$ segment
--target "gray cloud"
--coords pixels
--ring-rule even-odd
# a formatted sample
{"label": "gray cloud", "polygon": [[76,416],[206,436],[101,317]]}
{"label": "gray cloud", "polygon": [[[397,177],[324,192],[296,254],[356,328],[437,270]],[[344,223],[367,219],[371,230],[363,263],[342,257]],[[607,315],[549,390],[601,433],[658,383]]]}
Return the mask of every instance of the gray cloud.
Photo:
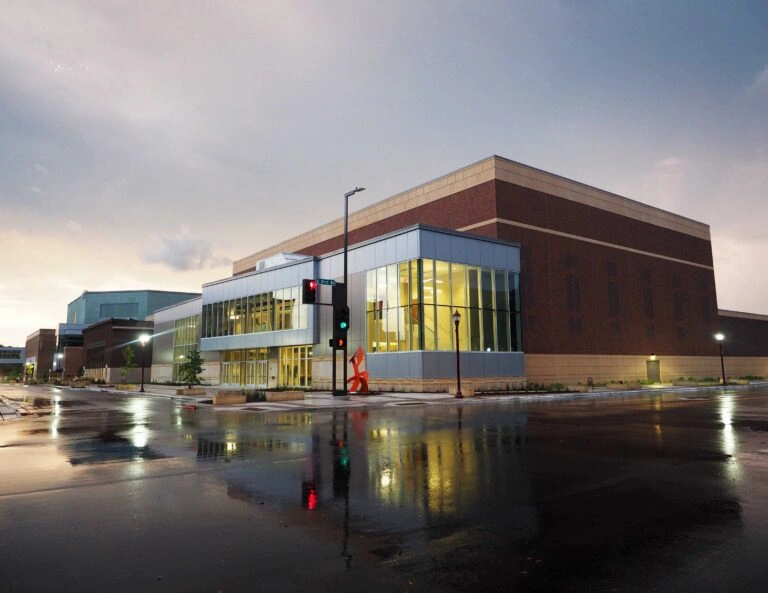
{"label": "gray cloud", "polygon": [[[35,245],[36,238],[66,231],[62,238],[85,248],[84,257],[43,260],[37,274],[59,271],[78,284],[94,286],[87,274],[107,243],[116,252],[135,244],[135,224],[124,224],[129,212],[152,239],[151,246],[132,261],[131,274],[144,285],[168,280],[165,266],[189,273],[172,275],[173,281],[209,276],[209,268],[227,261],[215,254],[227,240],[226,252],[237,258],[343,215],[343,193],[358,184],[368,188],[350,207],[367,205],[495,153],[712,224],[713,235],[746,239],[762,237],[768,208],[765,196],[768,147],[768,46],[764,43],[765,1],[755,0],[700,8],[699,0],[675,3],[585,2],[546,0],[360,3],[352,0],[167,1],[4,0],[0,39],[0,215]],[[757,305],[768,300],[766,292],[753,290],[749,273],[717,286],[723,307],[746,295]],[[749,241],[734,265],[766,268],[766,251]],[[181,220],[188,228],[168,233]],[[205,229],[205,240],[189,229]],[[37,291],[24,280],[25,294]]]}
{"label": "gray cloud", "polygon": [[144,250],[142,254],[143,261],[147,263],[161,263],[177,271],[197,270],[214,268],[230,264],[231,260],[225,257],[214,256],[210,241],[193,235],[188,227],[182,226],[176,235],[155,235],[154,245]]}

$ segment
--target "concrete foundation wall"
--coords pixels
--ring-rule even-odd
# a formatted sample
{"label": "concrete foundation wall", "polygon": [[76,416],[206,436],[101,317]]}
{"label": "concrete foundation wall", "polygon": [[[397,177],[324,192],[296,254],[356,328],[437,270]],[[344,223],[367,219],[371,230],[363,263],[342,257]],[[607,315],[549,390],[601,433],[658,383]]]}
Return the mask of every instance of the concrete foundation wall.
{"label": "concrete foundation wall", "polygon": [[172,381],[173,375],[173,366],[170,364],[152,364],[152,373],[153,381],[160,383],[168,382]]}
{"label": "concrete foundation wall", "polygon": [[[526,377],[529,382],[548,384],[555,383],[564,383],[568,384],[585,383],[588,377],[592,377],[594,382],[639,381],[647,379],[646,357],[629,355],[557,355],[529,354],[525,356],[526,364]],[[704,357],[678,356],[659,356],[661,378],[662,382],[671,382],[680,377],[689,378],[720,377],[721,369],[719,356]],[[768,357],[729,357],[724,358],[726,376],[735,378],[748,375],[768,377]]]}

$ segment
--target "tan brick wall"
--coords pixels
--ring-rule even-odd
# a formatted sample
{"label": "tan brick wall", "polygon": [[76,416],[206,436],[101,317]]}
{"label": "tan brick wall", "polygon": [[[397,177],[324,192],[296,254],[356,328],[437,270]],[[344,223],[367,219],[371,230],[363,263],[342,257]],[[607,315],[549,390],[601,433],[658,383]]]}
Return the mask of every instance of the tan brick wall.
{"label": "tan brick wall", "polygon": [[[637,381],[647,379],[646,363],[647,357],[627,355],[556,355],[530,354],[525,357],[527,381],[546,384],[557,383],[575,384],[586,383],[587,377],[592,377],[596,383],[619,381]],[[721,372],[719,356],[706,357],[666,356],[659,356],[661,377],[662,382],[671,382],[680,377],[692,377],[700,379],[706,377],[719,377]],[[740,358],[725,357],[726,376],[734,378],[747,375],[768,376],[768,357]]]}

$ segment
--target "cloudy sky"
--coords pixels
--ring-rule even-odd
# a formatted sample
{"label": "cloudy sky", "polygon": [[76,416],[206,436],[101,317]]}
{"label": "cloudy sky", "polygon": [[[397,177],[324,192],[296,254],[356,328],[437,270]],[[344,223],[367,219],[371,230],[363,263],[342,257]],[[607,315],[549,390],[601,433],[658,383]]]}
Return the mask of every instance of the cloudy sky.
{"label": "cloudy sky", "polygon": [[67,304],[86,290],[153,289],[199,291],[202,283],[231,275],[231,261],[343,215],[343,193],[359,184],[367,188],[350,206],[368,205],[494,153],[705,222],[712,229],[719,307],[768,314],[768,4],[765,0],[493,0],[322,1],[270,0],[0,0],[0,246],[0,343],[22,345],[30,332],[65,320]]}

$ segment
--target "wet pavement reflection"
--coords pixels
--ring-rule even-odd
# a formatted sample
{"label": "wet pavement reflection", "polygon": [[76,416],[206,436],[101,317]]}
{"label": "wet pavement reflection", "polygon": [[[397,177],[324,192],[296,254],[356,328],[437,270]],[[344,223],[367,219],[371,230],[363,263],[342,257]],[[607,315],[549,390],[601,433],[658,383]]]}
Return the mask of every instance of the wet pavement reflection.
{"label": "wet pavement reflection", "polygon": [[[331,589],[435,591],[721,591],[754,591],[768,587],[768,571],[760,553],[768,542],[768,456],[768,388],[744,388],[531,400],[513,399],[279,413],[216,411],[161,398],[35,389],[30,400],[39,414],[0,427],[0,591],[55,590],[42,576],[31,577],[29,555],[52,536],[34,518],[46,504],[45,516],[61,530],[68,524],[49,505],[78,509],[82,530],[98,529],[106,574],[128,553],[137,555],[133,571],[111,582],[111,590],[254,590],[298,590],[319,578]],[[90,544],[61,537],[69,546],[62,570],[81,570]],[[160,583],[145,573],[147,537],[156,549],[152,567],[169,574]],[[145,534],[144,539],[125,542],[126,529]],[[106,493],[131,510],[110,507]],[[95,577],[77,584],[99,590]],[[172,552],[159,543],[167,537],[174,539]],[[295,545],[314,550],[297,558]],[[189,558],[194,557],[197,575],[189,575]],[[83,508],[77,497],[97,503]]]}

